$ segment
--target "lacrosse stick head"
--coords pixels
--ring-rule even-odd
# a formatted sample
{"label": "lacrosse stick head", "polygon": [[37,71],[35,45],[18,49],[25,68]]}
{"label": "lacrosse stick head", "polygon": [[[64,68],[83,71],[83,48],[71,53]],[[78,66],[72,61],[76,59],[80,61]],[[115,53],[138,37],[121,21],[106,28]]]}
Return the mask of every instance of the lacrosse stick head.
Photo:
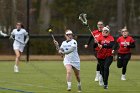
{"label": "lacrosse stick head", "polygon": [[79,20],[81,20],[81,21],[84,25],[88,25],[87,20],[86,16],[87,18],[87,14],[83,13],[82,12],[79,16]]}

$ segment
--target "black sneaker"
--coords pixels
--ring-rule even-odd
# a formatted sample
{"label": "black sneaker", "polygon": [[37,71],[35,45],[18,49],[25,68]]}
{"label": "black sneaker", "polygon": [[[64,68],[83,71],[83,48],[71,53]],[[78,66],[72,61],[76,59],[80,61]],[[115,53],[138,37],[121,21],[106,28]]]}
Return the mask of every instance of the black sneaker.
{"label": "black sneaker", "polygon": [[108,86],[106,85],[104,85],[104,89],[108,89]]}
{"label": "black sneaker", "polygon": [[82,85],[78,85],[78,92],[81,92],[82,91],[81,86]]}

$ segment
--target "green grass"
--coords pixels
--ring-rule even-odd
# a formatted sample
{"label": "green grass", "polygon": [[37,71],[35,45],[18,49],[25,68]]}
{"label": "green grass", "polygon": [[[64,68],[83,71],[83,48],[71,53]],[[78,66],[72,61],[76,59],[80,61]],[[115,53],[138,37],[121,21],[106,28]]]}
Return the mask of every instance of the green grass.
{"label": "green grass", "polygon": [[[66,89],[66,83],[65,76],[66,74],[65,69],[62,62],[58,62],[54,61],[50,62],[40,62],[42,61],[26,63],[25,62],[21,62],[20,67],[20,71],[19,73],[15,73],[13,72],[13,68],[14,62],[10,62],[2,61],[4,62],[0,62],[0,93],[30,93],[28,92],[36,93],[69,93],[67,92]],[[121,73],[121,69],[118,69],[116,66],[116,62],[114,62],[111,66],[110,71],[109,84],[109,88],[108,90],[104,90],[102,86],[101,88],[98,84],[98,82],[94,82],[95,73],[96,63],[94,62],[89,61],[85,62],[82,61],[81,64],[81,73],[82,89],[82,93],[140,93],[140,62],[131,61],[128,65],[127,76],[127,80],[125,81],[121,81],[120,79]],[[72,82],[72,90],[70,93],[77,93],[77,83],[73,73]]]}

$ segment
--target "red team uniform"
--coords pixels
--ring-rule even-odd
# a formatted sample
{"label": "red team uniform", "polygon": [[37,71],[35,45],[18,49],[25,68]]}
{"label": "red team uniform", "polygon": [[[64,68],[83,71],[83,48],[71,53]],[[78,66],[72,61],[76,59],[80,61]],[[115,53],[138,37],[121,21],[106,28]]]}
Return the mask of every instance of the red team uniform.
{"label": "red team uniform", "polygon": [[[110,35],[106,37],[105,37],[101,35],[98,39],[98,43],[104,46],[103,47],[103,48],[100,49],[97,54],[97,58],[101,59],[105,59],[107,57],[112,56],[112,49],[110,45],[109,47],[110,42],[114,41],[114,38]],[[108,47],[107,48],[107,46],[108,46]],[[97,48],[98,48],[98,47],[97,46]]]}
{"label": "red team uniform", "polygon": [[135,48],[135,43],[134,39],[130,36],[125,37],[121,36],[117,39],[118,46],[117,44],[117,48],[119,46],[118,50],[117,59],[117,66],[118,68],[122,68],[122,75],[121,80],[126,80],[125,77],[127,66],[128,63],[131,57],[131,48]]}
{"label": "red team uniform", "polygon": [[[130,51],[131,49],[131,47],[130,47],[133,42],[134,44],[134,39],[130,36],[128,36],[125,38],[122,36],[118,38],[117,41],[117,42],[119,45],[118,53],[125,54],[132,52]],[[130,46],[127,46],[128,45]]]}
{"label": "red team uniform", "polygon": [[[98,49],[97,56],[100,67],[101,74],[103,79],[104,87],[106,90],[108,88],[108,84],[109,70],[111,64],[113,60],[112,49],[112,48],[114,45],[114,40],[113,36],[110,35],[110,34],[107,36],[100,35],[97,39],[98,43],[103,46],[102,47],[99,51]],[[101,83],[100,85],[102,85]],[[97,44],[96,45],[97,47]],[[100,83],[100,80],[99,81]]]}

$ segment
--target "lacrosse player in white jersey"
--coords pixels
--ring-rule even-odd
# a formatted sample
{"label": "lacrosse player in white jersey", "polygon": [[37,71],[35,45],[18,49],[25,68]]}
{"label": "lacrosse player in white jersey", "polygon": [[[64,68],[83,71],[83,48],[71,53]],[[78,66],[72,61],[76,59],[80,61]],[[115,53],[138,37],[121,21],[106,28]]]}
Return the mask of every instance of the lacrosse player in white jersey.
{"label": "lacrosse player in white jersey", "polygon": [[[80,59],[78,54],[77,45],[77,41],[73,39],[73,34],[71,30],[66,30],[65,34],[66,40],[62,42],[61,47],[60,45],[59,53],[64,55],[64,59],[63,62],[66,69],[67,75],[66,73],[66,78],[68,87],[67,90],[70,91],[71,91],[71,84],[72,72],[72,68],[74,72],[77,80],[78,82],[78,86],[77,84],[78,88],[78,92],[81,92],[81,88],[80,73]],[[56,41],[53,42],[56,44],[58,44],[58,42]]]}
{"label": "lacrosse player in white jersey", "polygon": [[[10,38],[14,40],[13,47],[13,48],[15,52],[16,58],[15,59],[14,72],[19,72],[19,64],[20,58],[25,46],[27,43],[29,39],[28,33],[23,27],[22,22],[21,24],[20,22],[16,24],[16,29],[13,29],[12,33],[11,31],[11,35]],[[25,38],[26,36],[26,40]]]}

